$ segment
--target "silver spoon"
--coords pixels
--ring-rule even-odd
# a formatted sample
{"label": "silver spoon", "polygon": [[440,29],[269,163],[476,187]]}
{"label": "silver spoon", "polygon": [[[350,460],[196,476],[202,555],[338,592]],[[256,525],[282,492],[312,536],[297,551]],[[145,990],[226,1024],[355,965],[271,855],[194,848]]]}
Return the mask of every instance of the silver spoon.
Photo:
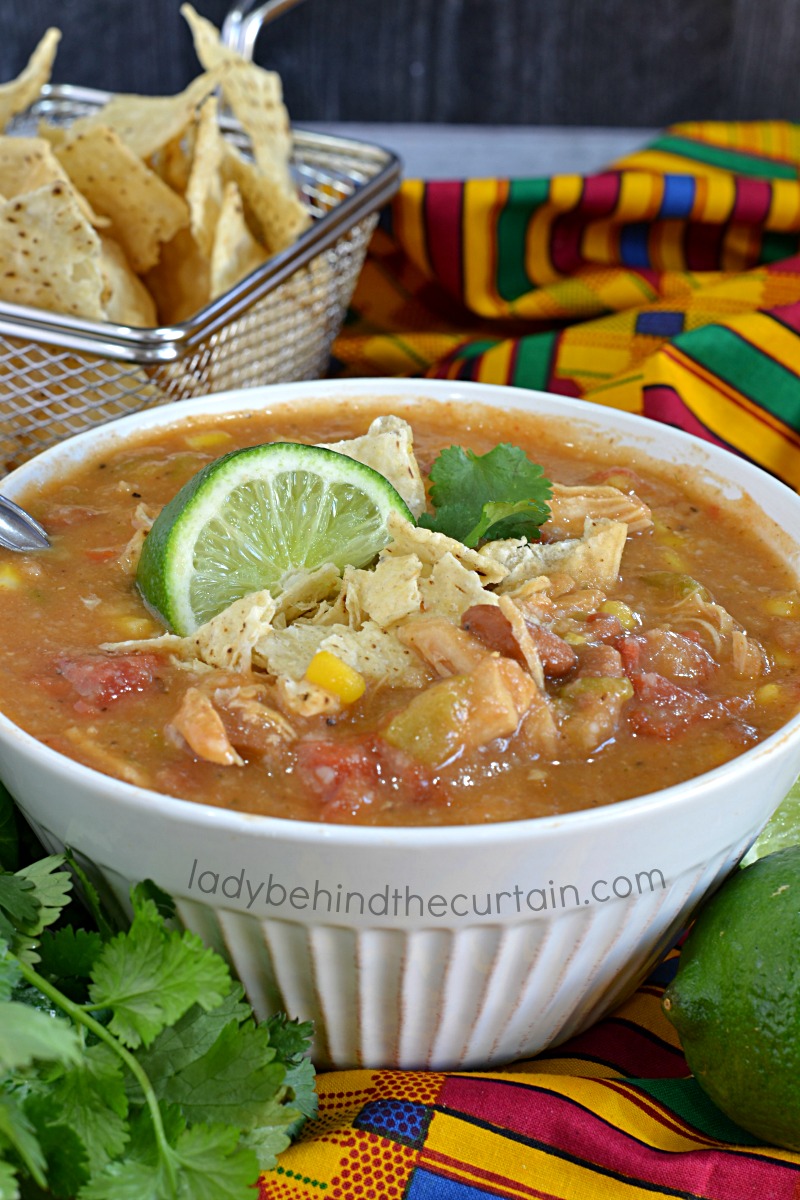
{"label": "silver spoon", "polygon": [[30,514],[10,500],[0,495],[0,546],[15,551],[29,551],[49,548],[50,544],[47,534],[43,528]]}

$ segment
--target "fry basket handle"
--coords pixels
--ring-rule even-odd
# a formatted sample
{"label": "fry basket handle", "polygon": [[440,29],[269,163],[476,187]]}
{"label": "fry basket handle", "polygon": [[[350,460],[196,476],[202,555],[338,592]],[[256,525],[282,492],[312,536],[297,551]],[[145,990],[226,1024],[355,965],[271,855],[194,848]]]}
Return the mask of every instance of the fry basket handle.
{"label": "fry basket handle", "polygon": [[267,24],[298,4],[302,0],[266,0],[257,8],[253,9],[254,0],[236,0],[222,24],[221,37],[223,44],[237,51],[245,57],[252,60],[256,40],[263,25]]}

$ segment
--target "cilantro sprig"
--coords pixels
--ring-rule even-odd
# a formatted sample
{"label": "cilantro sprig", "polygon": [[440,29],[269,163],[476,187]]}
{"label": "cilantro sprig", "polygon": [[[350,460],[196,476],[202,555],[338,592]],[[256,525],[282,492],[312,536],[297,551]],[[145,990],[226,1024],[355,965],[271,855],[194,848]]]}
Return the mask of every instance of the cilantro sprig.
{"label": "cilantro sprig", "polygon": [[97,894],[76,863],[98,930],[53,926],[70,903],[72,882],[63,856],[51,856],[14,872],[0,869],[0,1200],[16,1200],[32,1180],[41,1193],[84,1200],[104,1200],[113,1195],[140,1200],[249,1200],[260,1171],[271,1167],[306,1118],[315,1114],[314,1071],[307,1055],[312,1026],[280,1016],[258,1023],[223,960],[191,933],[172,927],[169,899],[150,883],[132,891],[133,918],[129,928],[115,933],[102,913]]}
{"label": "cilantro sprig", "polygon": [[523,537],[533,541],[539,537],[539,528],[551,515],[547,502],[553,493],[550,481],[544,476],[542,467],[532,462],[519,447],[504,442],[482,456],[458,446],[452,446],[440,452],[430,472],[430,498],[436,509],[435,515],[423,514],[418,521],[421,526],[450,536],[470,547],[476,547],[480,541]]}

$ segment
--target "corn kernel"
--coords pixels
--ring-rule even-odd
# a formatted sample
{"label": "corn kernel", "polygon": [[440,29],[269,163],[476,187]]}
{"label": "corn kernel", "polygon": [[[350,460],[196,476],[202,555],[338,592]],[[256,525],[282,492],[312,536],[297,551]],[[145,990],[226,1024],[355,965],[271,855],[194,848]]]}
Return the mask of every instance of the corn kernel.
{"label": "corn kernel", "polygon": [[788,617],[795,618],[800,617],[800,597],[791,593],[781,595],[774,595],[765,599],[763,603],[764,611],[769,615],[779,617]]}
{"label": "corn kernel", "polygon": [[205,432],[186,436],[185,441],[188,447],[194,450],[210,450],[229,445],[233,440],[230,433],[220,430],[213,430]]}
{"label": "corn kernel", "polygon": [[785,650],[781,647],[775,646],[770,650],[770,656],[775,665],[785,668],[795,668],[799,665],[797,656]]}
{"label": "corn kernel", "polygon": [[587,639],[584,635],[569,631],[560,636],[570,645],[582,645],[586,643]]}
{"label": "corn kernel", "polygon": [[616,617],[624,630],[629,631],[633,629],[641,623],[641,619],[626,603],[619,601],[607,600],[602,603],[599,608],[599,612]]}
{"label": "corn kernel", "polygon": [[161,630],[152,620],[146,617],[128,616],[120,616],[114,622],[115,628],[122,638],[129,639],[145,638],[157,635]]}
{"label": "corn kernel", "polygon": [[775,683],[770,683],[760,686],[755,693],[755,702],[761,704],[771,704],[777,702],[782,698],[784,690],[781,686]]}
{"label": "corn kernel", "polygon": [[11,590],[19,588],[23,583],[23,576],[18,568],[9,564],[0,565],[0,588]]}
{"label": "corn kernel", "polygon": [[305,675],[306,680],[334,694],[345,704],[350,704],[358,700],[365,691],[366,683],[362,675],[329,651],[319,651],[310,662]]}

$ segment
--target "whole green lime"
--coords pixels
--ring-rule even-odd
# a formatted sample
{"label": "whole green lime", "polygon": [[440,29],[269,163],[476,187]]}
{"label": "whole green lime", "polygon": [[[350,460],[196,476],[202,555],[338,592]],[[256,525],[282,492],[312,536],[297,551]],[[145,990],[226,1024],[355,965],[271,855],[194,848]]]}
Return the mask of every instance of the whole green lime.
{"label": "whole green lime", "polygon": [[796,1150],[800,1149],[800,846],[792,846],[761,859],[744,871],[737,871],[702,910],[682,951],[678,973],[663,997],[664,1010],[677,1029],[691,1072],[708,1095],[734,1122],[767,1142]]}

